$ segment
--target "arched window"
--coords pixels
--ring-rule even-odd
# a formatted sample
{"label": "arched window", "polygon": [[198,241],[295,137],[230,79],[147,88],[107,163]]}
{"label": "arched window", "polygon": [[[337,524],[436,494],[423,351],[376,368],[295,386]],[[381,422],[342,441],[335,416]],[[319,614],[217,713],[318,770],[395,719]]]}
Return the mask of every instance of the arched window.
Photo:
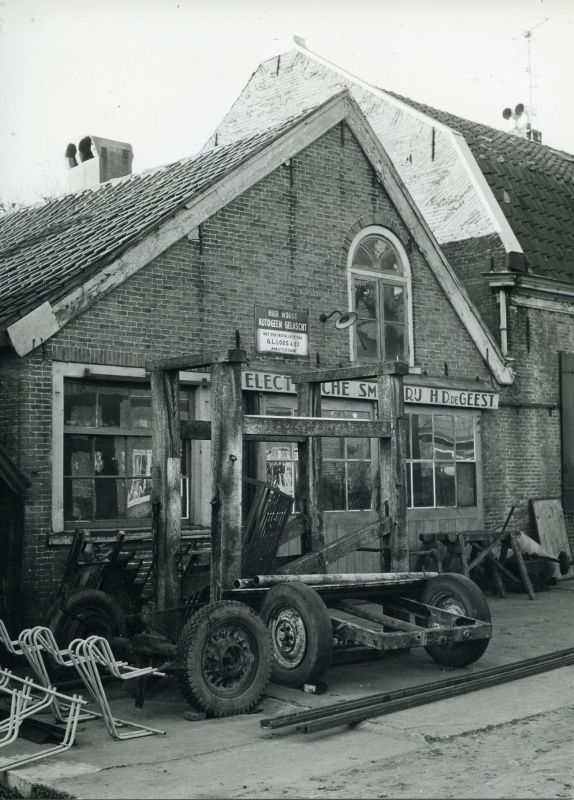
{"label": "arched window", "polygon": [[410,270],[407,255],[400,241],[390,230],[377,226],[370,226],[359,233],[352,242],[349,253],[349,287],[351,307],[358,315],[357,323],[353,328],[353,357],[357,360],[403,361],[412,363],[412,330],[411,325]]}

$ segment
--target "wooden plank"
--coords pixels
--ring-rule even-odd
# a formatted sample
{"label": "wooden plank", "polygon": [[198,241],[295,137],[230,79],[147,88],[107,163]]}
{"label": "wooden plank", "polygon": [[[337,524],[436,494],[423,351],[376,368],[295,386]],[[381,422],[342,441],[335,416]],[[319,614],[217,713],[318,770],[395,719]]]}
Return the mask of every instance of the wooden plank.
{"label": "wooden plank", "polygon": [[[256,415],[244,415],[244,433],[266,437],[266,440],[273,441],[277,435],[283,436],[332,437],[375,438],[390,437],[389,427],[381,420],[358,420],[331,418],[326,418],[315,416],[299,416],[287,417]],[[310,384],[301,384],[300,389]]]}
{"label": "wooden plank", "polygon": [[396,571],[407,571],[409,566],[409,546],[407,522],[406,446],[406,426],[407,420],[404,411],[403,378],[399,370],[396,374],[385,374],[378,377],[378,416],[391,430],[391,440],[379,440],[381,508],[386,505],[391,522],[390,536],[391,558],[391,570]]}
{"label": "wooden plank", "polygon": [[511,542],[513,553],[517,563],[520,576],[530,599],[534,600],[535,596],[532,584],[524,561],[519,543],[517,537],[514,532],[510,532],[509,536]]}
{"label": "wooden plank", "polygon": [[[565,552],[569,560],[573,559],[568,537],[561,503],[559,498],[531,498],[530,504],[538,535],[539,542],[544,550],[550,555],[558,559],[560,552]],[[558,564],[555,565],[554,576],[557,580],[563,580],[574,576],[574,570],[571,564],[566,575],[561,575]]]}
{"label": "wooden plank", "polygon": [[[249,441],[276,441],[303,442],[307,436],[328,437],[378,438],[391,436],[380,420],[355,420],[331,418],[303,417],[284,417],[257,415],[245,415],[243,423],[243,437]],[[211,436],[210,422],[200,420],[182,423],[181,431],[183,437],[196,440],[209,440]]]}
{"label": "wooden plank", "polygon": [[242,429],[243,425],[241,379],[241,361],[231,363],[217,363],[211,367],[212,467],[213,483],[212,522],[211,601],[220,600],[224,591],[232,588],[234,579],[241,577],[242,517],[241,507],[242,491]]}
{"label": "wooden plank", "polygon": [[[315,439],[308,436],[299,446],[299,487],[302,515],[307,521],[307,530],[301,541],[302,553],[316,552],[324,546],[325,542],[323,514],[320,499],[321,462],[322,458],[322,444],[320,439]],[[300,384],[297,393],[297,403],[298,413],[301,418],[321,418],[321,384]],[[313,571],[325,571],[326,566],[325,562],[319,559]]]}
{"label": "wooden plank", "polygon": [[[180,469],[181,447],[179,402],[180,398],[179,375],[177,371],[153,370],[150,375],[152,408],[152,511],[153,549],[156,568],[154,572],[154,596],[158,610],[180,605],[180,587],[178,569],[181,544],[181,514]],[[168,615],[164,621],[170,635],[175,635],[177,619]]]}
{"label": "wooden plank", "polygon": [[347,600],[340,600],[333,604],[336,608],[359,617],[388,626],[398,630],[407,631],[420,631],[425,629],[420,626],[411,623],[385,613],[382,605],[358,599],[349,599]]}
{"label": "wooden plank", "polygon": [[[280,568],[278,572],[282,574],[302,574],[318,572],[326,572],[326,566],[358,548],[369,544],[374,541],[378,541],[381,534],[381,522],[378,520],[357,531],[351,532],[335,540],[317,551],[304,555]],[[384,532],[389,531],[389,520],[385,520]]]}
{"label": "wooden plank", "polygon": [[221,363],[247,362],[246,352],[240,348],[236,348],[225,351],[212,351],[196,354],[183,354],[176,356],[154,359],[149,360],[146,365],[147,369],[185,370],[208,367],[212,364]]}
{"label": "wooden plank", "polygon": [[408,364],[403,362],[391,361],[379,362],[362,363],[355,365],[345,367],[321,369],[296,373],[291,373],[291,379],[294,384],[339,381],[345,380],[366,379],[376,377],[382,374],[408,374],[409,370]]}

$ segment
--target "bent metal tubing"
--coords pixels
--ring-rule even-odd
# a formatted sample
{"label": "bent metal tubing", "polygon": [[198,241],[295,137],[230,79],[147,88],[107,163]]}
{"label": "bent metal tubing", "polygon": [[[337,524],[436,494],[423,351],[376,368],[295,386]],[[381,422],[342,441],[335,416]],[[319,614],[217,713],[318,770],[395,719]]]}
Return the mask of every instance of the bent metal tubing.
{"label": "bent metal tubing", "polygon": [[[77,671],[88,690],[100,708],[106,728],[111,737],[117,740],[124,740],[156,734],[165,735],[165,731],[114,717],[111,710],[100,675],[100,667],[104,668],[115,677],[124,680],[154,674],[160,676],[165,676],[153,667],[139,669],[115,660],[108,641],[98,636],[91,636],[86,639],[76,639],[71,642],[68,649],[69,655]],[[122,733],[117,728],[126,727],[133,729]]]}
{"label": "bent metal tubing", "polygon": [[[65,695],[55,690],[35,683],[29,678],[23,679],[13,675],[10,671],[0,669],[0,691],[11,696],[10,718],[0,726],[0,730],[6,729],[6,734],[0,742],[0,746],[4,747],[16,739],[23,721],[27,718],[42,711],[53,703],[57,699],[64,701],[69,709],[66,721],[66,728],[61,743],[45,750],[0,765],[0,769],[5,770],[17,768],[62,752],[70,748],[74,742],[76,733],[80,708],[86,701],[78,695]],[[17,688],[10,685],[12,683],[16,684]]]}

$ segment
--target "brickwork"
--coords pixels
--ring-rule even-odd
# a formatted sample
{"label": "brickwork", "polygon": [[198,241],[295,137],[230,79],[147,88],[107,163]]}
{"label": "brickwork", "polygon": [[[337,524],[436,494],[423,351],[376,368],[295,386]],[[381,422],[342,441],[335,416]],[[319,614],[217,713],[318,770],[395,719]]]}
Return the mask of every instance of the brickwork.
{"label": "brickwork", "polygon": [[19,418],[13,449],[20,450],[19,466],[33,481],[27,505],[25,555],[26,606],[29,614],[50,600],[61,566],[61,556],[45,546],[51,523],[51,368],[53,360],[132,367],[143,366],[149,357],[230,346],[238,329],[252,369],[290,370],[294,361],[282,356],[261,356],[254,352],[254,305],[267,304],[309,310],[311,352],[307,363],[315,364],[318,354],[322,365],[346,363],[349,357],[349,334],[319,322],[319,314],[348,306],[347,267],[348,245],[355,231],[364,225],[381,224],[392,230],[405,246],[411,263],[416,363],[430,375],[443,374],[446,360],[450,376],[487,378],[487,371],[470,338],[380,184],[350,131],[338,126],[203,224],[198,237],[184,238],[62,330],[42,348],[22,360],[11,357],[8,372],[19,376],[5,381],[12,397],[17,382]]}
{"label": "brickwork", "polygon": [[[148,358],[231,346],[237,329],[250,358],[250,370],[291,371],[294,361],[284,356],[262,356],[255,353],[254,306],[261,303],[310,311],[310,358],[295,363],[328,366],[349,362],[349,333],[319,322],[319,314],[348,307],[347,250],[354,233],[365,225],[380,224],[389,228],[403,243],[411,264],[416,365],[427,375],[487,380],[488,369],[348,128],[339,125],[204,223],[197,237],[185,237],[59,332],[52,340],[24,359],[2,355],[1,438],[32,483],[26,508],[25,597],[28,621],[37,620],[37,611],[50,600],[60,575],[62,554],[46,547],[46,537],[51,528],[51,404],[52,362],[56,360],[141,368]],[[543,402],[554,407],[502,407],[499,412],[485,412],[482,427],[486,523],[498,525],[510,505],[519,498],[521,521],[527,497],[559,493],[559,420],[557,408],[557,368],[553,353],[566,346],[571,333],[570,317],[556,327],[553,317],[519,309],[511,313],[511,344],[521,361],[516,387],[501,392],[502,403]],[[459,268],[470,271],[484,261],[484,241],[460,251]]]}

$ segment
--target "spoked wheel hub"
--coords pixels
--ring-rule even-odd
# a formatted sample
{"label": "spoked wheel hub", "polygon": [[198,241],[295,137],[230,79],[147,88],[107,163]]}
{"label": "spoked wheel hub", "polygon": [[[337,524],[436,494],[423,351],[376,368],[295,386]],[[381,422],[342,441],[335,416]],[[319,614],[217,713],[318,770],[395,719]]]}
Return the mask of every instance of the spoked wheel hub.
{"label": "spoked wheel hub", "polygon": [[248,632],[237,625],[227,624],[219,627],[206,642],[202,660],[202,671],[204,679],[212,692],[223,695],[235,692],[244,685],[249,685],[252,680],[256,667],[255,653],[256,647],[253,639]]}
{"label": "spoked wheel hub", "polygon": [[307,635],[305,625],[301,616],[295,608],[289,607],[284,607],[276,610],[272,615],[268,624],[271,635],[274,657],[278,664],[288,669],[300,664],[307,650]]}

